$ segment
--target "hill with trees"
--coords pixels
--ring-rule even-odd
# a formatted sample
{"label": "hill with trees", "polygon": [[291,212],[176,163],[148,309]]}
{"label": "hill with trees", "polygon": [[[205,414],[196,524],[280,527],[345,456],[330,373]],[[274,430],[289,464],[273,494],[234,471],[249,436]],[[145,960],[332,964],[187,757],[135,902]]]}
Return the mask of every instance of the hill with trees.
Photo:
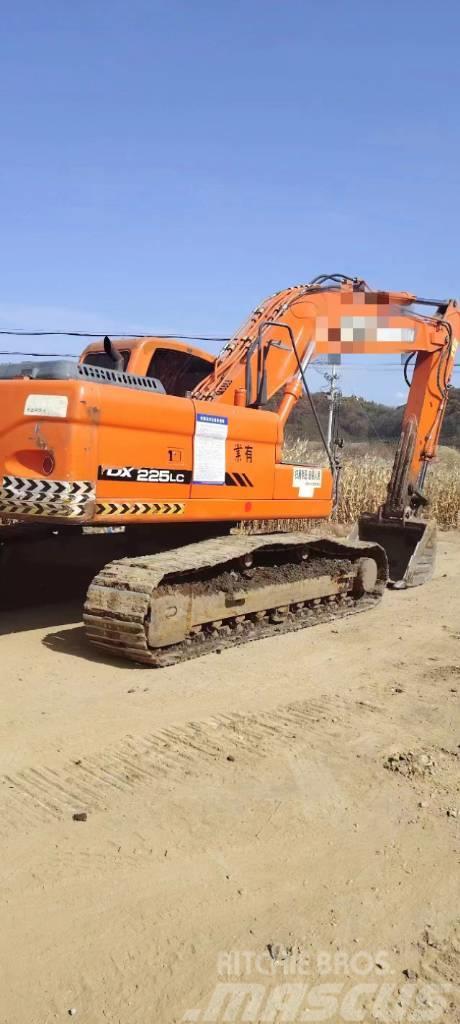
{"label": "hill with trees", "polygon": [[[340,434],[345,441],[364,442],[375,442],[379,440],[385,442],[395,441],[399,436],[404,406],[391,407],[355,396],[341,398],[340,406]],[[443,444],[460,448],[460,389],[451,388],[441,438]],[[304,396],[298,403],[289,421],[289,433],[291,437],[303,437],[310,440],[317,440],[318,433],[308,401]],[[317,392],[313,396],[322,426],[326,427],[329,405],[327,395]]]}

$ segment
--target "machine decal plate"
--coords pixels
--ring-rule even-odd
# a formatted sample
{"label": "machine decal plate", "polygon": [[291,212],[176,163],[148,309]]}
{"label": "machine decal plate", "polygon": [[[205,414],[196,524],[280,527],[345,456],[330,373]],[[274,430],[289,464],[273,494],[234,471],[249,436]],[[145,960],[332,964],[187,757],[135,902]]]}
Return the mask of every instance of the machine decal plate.
{"label": "machine decal plate", "polygon": [[224,416],[212,415],[198,413],[196,419],[194,442],[193,484],[224,485],[226,472],[226,443],[228,432],[228,418]]}
{"label": "machine decal plate", "polygon": [[24,408],[24,415],[29,416],[60,418],[66,418],[68,406],[68,396],[54,395],[32,394],[27,397]]}
{"label": "machine decal plate", "polygon": [[315,467],[293,467],[293,476],[292,483],[293,487],[298,489],[300,498],[306,498],[313,497],[314,491],[322,486],[322,482],[323,472],[321,468]]}
{"label": "machine decal plate", "polygon": [[96,515],[101,516],[144,515],[149,514],[157,516],[175,516],[184,514],[185,507],[184,503],[178,502],[132,502],[106,501],[96,503]]}
{"label": "machine decal plate", "polygon": [[121,467],[99,466],[98,471],[98,479],[106,481],[147,483],[160,484],[172,484],[181,485],[190,483],[192,476],[191,470],[175,470],[164,468],[142,467],[125,466]]}

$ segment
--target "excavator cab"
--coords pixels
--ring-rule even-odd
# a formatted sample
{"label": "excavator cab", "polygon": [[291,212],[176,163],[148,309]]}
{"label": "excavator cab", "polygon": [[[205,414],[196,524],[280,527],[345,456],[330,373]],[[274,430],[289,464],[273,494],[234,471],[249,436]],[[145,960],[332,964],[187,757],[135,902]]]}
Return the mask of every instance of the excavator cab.
{"label": "excavator cab", "polygon": [[179,341],[154,337],[112,341],[107,335],[102,342],[93,343],[85,349],[80,358],[81,364],[155,379],[167,395],[184,397],[196,387],[202,379],[209,375],[215,364],[215,355],[195,347]]}

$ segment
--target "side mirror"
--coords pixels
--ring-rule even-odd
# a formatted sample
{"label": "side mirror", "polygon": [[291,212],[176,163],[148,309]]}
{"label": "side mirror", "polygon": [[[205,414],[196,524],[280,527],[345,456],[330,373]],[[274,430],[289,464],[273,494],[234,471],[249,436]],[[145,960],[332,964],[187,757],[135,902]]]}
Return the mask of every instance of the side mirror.
{"label": "side mirror", "polygon": [[111,360],[114,364],[115,369],[119,372],[123,372],[124,368],[124,364],[122,355],[115,349],[109,337],[105,335],[103,344],[105,353]]}

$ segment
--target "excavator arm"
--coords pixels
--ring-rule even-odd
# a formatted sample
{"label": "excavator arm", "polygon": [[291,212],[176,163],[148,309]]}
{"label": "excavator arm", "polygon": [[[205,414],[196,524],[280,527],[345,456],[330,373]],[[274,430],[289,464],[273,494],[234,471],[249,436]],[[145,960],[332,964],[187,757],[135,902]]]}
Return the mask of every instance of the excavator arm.
{"label": "excavator arm", "polygon": [[[429,300],[404,292],[373,292],[364,281],[334,274],[278,293],[261,304],[224,348],[209,376],[200,383],[194,394],[197,399],[258,408],[279,393],[280,438],[294,406],[304,392],[311,398],[306,377],[307,366],[317,355],[349,353],[379,354],[407,353],[404,371],[410,389],[403,417],[401,434],[385,501],[376,515],[368,514],[361,517],[358,526],[360,538],[379,542],[388,553],[391,579],[395,585],[412,585],[424,581],[431,572],[434,556],[434,527],[420,516],[427,503],[423,490],[428,466],[435,456],[446,408],[449,387],[460,330],[460,315],[455,300]],[[327,451],[333,475],[335,470],[333,452]],[[409,383],[410,364],[415,360],[412,377]],[[317,422],[326,450],[326,442],[317,418]]]}

